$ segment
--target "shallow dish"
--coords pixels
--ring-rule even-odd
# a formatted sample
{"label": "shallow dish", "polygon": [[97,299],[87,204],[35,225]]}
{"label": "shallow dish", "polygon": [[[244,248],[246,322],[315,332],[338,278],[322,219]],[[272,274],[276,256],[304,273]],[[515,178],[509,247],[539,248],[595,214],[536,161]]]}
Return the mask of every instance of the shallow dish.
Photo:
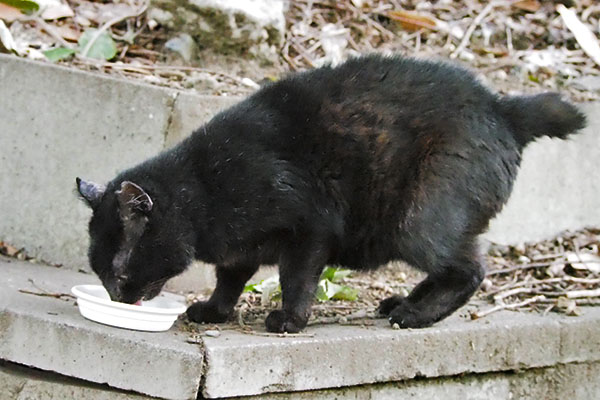
{"label": "shallow dish", "polygon": [[109,325],[128,329],[144,331],[166,331],[171,327],[179,315],[186,311],[186,307],[181,300],[181,296],[163,292],[152,300],[144,301],[139,305],[128,304],[111,301],[107,292],[102,285],[77,285],[70,290],[77,298],[78,307],[82,316],[93,321]]}

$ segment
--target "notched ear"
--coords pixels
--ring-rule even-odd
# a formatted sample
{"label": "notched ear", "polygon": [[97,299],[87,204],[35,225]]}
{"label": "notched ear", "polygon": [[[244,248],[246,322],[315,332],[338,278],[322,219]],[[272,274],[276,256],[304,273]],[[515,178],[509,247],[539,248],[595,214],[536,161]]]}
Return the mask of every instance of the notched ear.
{"label": "notched ear", "polygon": [[124,218],[130,218],[140,214],[146,216],[149,214],[153,207],[153,202],[150,197],[141,187],[134,183],[129,181],[122,182],[120,190],[115,192],[119,203],[121,214]]}
{"label": "notched ear", "polygon": [[100,202],[104,193],[106,188],[102,185],[91,182],[84,181],[77,176],[76,181],[77,190],[81,197],[87,202],[89,206],[93,208],[97,206]]}

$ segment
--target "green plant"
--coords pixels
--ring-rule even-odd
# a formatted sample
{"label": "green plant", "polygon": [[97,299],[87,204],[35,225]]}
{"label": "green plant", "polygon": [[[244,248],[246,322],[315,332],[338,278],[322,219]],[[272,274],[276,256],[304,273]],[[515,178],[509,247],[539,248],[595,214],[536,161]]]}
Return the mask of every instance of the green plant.
{"label": "green plant", "polygon": [[[325,301],[333,299],[355,301],[358,296],[358,290],[338,283],[351,274],[351,271],[332,267],[326,267],[321,274],[315,296],[320,301]],[[244,292],[252,292],[261,294],[261,304],[266,305],[272,300],[279,300],[281,297],[281,288],[278,274],[257,283],[248,285],[244,288]]]}

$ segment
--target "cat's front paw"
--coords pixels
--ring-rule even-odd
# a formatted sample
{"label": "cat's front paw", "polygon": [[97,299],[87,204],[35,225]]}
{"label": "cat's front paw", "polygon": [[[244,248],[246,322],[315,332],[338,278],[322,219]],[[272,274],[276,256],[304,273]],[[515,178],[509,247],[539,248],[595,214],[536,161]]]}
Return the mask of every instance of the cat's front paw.
{"label": "cat's front paw", "polygon": [[277,333],[281,333],[285,332],[290,333],[297,333],[301,331],[306,325],[307,321],[299,318],[295,318],[282,310],[273,310],[267,317],[265,323],[267,331]]}
{"label": "cat's front paw", "polygon": [[208,302],[197,302],[188,307],[186,313],[189,319],[194,322],[201,323],[221,323],[226,321],[230,317],[231,312],[224,312],[220,310],[215,306]]}
{"label": "cat's front paw", "polygon": [[388,319],[391,325],[398,324],[400,328],[424,328],[432,325],[436,320],[430,317],[425,313],[406,300],[404,300],[391,311]]}

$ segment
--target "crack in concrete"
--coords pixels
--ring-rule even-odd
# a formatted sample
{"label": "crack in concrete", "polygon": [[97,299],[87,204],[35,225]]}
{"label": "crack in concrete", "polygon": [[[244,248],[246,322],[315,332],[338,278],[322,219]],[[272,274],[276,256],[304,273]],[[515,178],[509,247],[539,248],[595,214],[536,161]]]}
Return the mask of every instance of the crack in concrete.
{"label": "crack in concrete", "polygon": [[174,91],[169,98],[166,105],[168,112],[168,117],[164,132],[163,133],[163,148],[167,147],[169,133],[170,133],[173,122],[175,110],[175,106],[180,94],[178,91]]}

